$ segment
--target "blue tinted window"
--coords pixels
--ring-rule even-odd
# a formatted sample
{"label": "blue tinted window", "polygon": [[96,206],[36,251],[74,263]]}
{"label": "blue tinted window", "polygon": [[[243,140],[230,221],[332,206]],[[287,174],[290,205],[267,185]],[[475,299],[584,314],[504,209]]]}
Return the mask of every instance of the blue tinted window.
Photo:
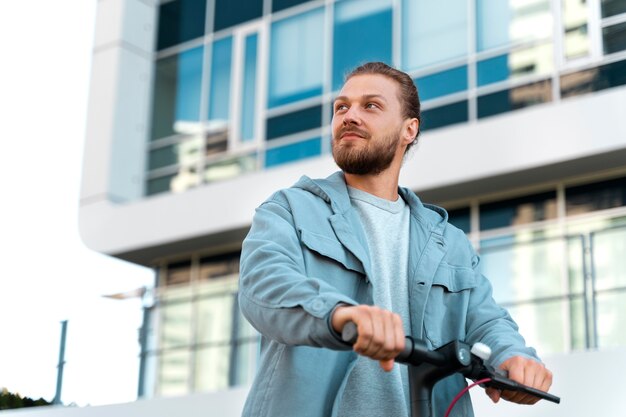
{"label": "blue tinted window", "polygon": [[242,95],[242,111],[241,136],[243,142],[254,139],[254,121],[255,113],[256,91],[257,51],[258,35],[254,34],[246,37],[245,41],[244,62],[243,88]]}
{"label": "blue tinted window", "polygon": [[478,86],[481,86],[505,80],[509,77],[509,73],[508,54],[504,54],[493,58],[478,62],[477,67],[477,82]]}
{"label": "blue tinted window", "polygon": [[455,226],[462,230],[466,233],[470,233],[471,229],[470,222],[470,211],[469,206],[465,208],[457,209],[448,211],[448,215],[449,217],[448,221]]}
{"label": "blue tinted window", "polygon": [[467,35],[468,31],[467,16],[467,0],[448,0],[444,1],[422,0],[403,0],[402,5],[402,64],[404,69],[409,71],[452,59],[467,56]]}
{"label": "blue tinted window", "polygon": [[568,215],[573,215],[618,207],[626,206],[626,177],[572,187],[568,187],[565,192],[566,196],[566,211]]}
{"label": "blue tinted window", "polygon": [[272,12],[276,12],[296,5],[308,2],[313,0],[272,0]]}
{"label": "blue tinted window", "polygon": [[556,217],[556,191],[542,193],[513,199],[480,205],[480,230],[486,230],[551,219]]}
{"label": "blue tinted window", "polygon": [[603,45],[604,53],[608,54],[626,50],[626,22],[618,24],[603,28]]}
{"label": "blue tinted window", "polygon": [[345,75],[357,66],[368,61],[381,61],[391,65],[392,41],[392,30],[391,25],[392,21],[391,2],[387,0],[346,0],[335,4],[334,16],[333,53],[333,80],[332,84],[333,90],[338,90],[343,84]]}
{"label": "blue tinted window", "polygon": [[430,130],[458,123],[468,122],[468,103],[465,99],[464,101],[454,103],[423,111],[422,114],[422,123],[421,130]]}
{"label": "blue tinted window", "polygon": [[268,167],[274,166],[311,157],[321,155],[321,137],[308,140],[276,148],[266,150],[265,166]]}
{"label": "blue tinted window", "polygon": [[417,86],[420,98],[423,101],[466,90],[468,88],[467,75],[467,66],[462,66],[434,74],[419,78],[414,81]]}
{"label": "blue tinted window", "polygon": [[565,75],[561,77],[561,96],[565,98],[618,86],[626,85],[626,60],[613,63],[587,70]]}
{"label": "blue tinted window", "polygon": [[496,1],[484,0],[476,0],[476,36],[477,50],[481,51],[513,43],[529,41],[536,39],[547,39],[552,37],[553,17],[550,8],[550,0],[534,0],[521,3],[516,0],[500,0]]}
{"label": "blue tinted window", "polygon": [[197,122],[199,118],[200,91],[202,72],[202,64],[203,48],[199,47],[181,53],[177,55],[161,59],[156,62],[152,122],[152,139],[157,139],[179,133],[178,124],[189,122]]}
{"label": "blue tinted window", "polygon": [[266,131],[266,135],[268,140],[279,137],[307,130],[321,127],[322,119],[322,105],[309,108],[282,115],[273,117],[267,120]]}
{"label": "blue tinted window", "polygon": [[552,97],[551,86],[551,81],[547,80],[531,84],[478,97],[477,104],[477,114],[478,118],[487,117],[510,111],[515,110],[542,103],[551,101]]}
{"label": "blue tinted window", "polygon": [[209,101],[209,120],[229,120],[230,94],[231,70],[232,48],[232,37],[229,37],[216,41],[213,45],[211,65],[211,77]]}
{"label": "blue tinted window", "polygon": [[214,29],[216,31],[236,25],[262,16],[263,8],[263,0],[215,0]]}
{"label": "blue tinted window", "polygon": [[160,50],[204,35],[205,23],[206,0],[176,0],[163,4],[159,8],[159,15],[157,41],[157,49]]}
{"label": "blue tinted window", "polygon": [[268,106],[273,107],[322,94],[323,74],[324,50],[323,44],[324,18],[324,9],[320,8],[272,23],[271,35],[268,98]]}
{"label": "blue tinted window", "polygon": [[601,3],[602,18],[612,16],[623,13],[626,13],[626,1],[622,0],[602,0]]}

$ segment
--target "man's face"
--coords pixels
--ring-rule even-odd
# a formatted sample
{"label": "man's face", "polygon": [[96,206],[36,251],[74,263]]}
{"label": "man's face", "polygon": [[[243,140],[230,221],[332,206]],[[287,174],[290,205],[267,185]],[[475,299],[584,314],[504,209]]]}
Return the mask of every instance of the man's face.
{"label": "man's face", "polygon": [[402,108],[398,97],[399,87],[395,81],[382,75],[367,74],[354,76],[345,83],[339,95],[334,101],[334,113],[332,125],[333,134],[332,147],[333,156],[337,164],[344,172],[357,175],[378,174],[390,166],[395,157],[403,158],[403,149],[399,150],[401,143],[400,139],[403,128]]}

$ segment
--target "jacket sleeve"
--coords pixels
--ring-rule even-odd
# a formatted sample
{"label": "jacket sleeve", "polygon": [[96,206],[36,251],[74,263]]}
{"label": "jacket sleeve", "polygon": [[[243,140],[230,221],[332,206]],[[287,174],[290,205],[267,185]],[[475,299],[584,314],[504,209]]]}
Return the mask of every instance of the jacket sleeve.
{"label": "jacket sleeve", "polygon": [[490,347],[492,351],[490,362],[496,368],[503,362],[513,356],[523,356],[540,361],[535,350],[531,347],[527,347],[524,339],[518,330],[518,326],[507,311],[496,303],[492,296],[492,287],[488,279],[479,272],[479,257],[474,253],[473,266],[477,281],[477,285],[472,294],[468,308],[466,340],[470,343],[481,342]]}
{"label": "jacket sleeve", "polygon": [[281,343],[291,345],[304,345],[344,350],[348,350],[352,348],[340,340],[330,326],[330,315],[335,307],[340,303],[356,305],[357,302],[344,295],[326,281],[315,277],[307,276],[300,240],[288,204],[275,198],[261,205],[256,211],[250,231],[243,243],[241,258],[239,302],[243,314],[253,326],[264,336]]}

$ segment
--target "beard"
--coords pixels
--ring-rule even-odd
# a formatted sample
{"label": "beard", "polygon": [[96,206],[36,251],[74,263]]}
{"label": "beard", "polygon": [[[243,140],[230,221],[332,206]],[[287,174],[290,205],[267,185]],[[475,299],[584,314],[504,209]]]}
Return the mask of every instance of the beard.
{"label": "beard", "polygon": [[395,132],[386,136],[378,138],[373,138],[366,132],[359,129],[351,128],[344,128],[339,131],[336,136],[338,138],[347,131],[355,131],[367,141],[365,145],[355,144],[348,144],[342,143],[340,139],[332,139],[332,152],[335,162],[343,172],[355,175],[378,175],[392,164],[400,138],[401,128]]}

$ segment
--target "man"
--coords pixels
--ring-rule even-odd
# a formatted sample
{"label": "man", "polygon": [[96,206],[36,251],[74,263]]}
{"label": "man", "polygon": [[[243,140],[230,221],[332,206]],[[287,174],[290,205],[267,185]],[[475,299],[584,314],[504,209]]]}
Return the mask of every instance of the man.
{"label": "man", "polygon": [[[260,366],[244,409],[244,416],[409,416],[407,369],[392,360],[404,347],[405,333],[425,340],[433,349],[454,339],[486,343],[493,351],[491,363],[509,371],[510,378],[545,391],[551,386],[552,374],[539,362],[533,349],[526,346],[509,314],[494,303],[489,282],[478,272],[478,259],[462,231],[447,223],[447,213],[438,207],[425,205],[409,190],[398,187],[399,173],[407,150],[418,140],[421,109],[416,88],[409,76],[382,63],[368,63],[352,71],[334,103],[332,153],[342,171],[320,181],[304,177],[291,188],[277,192],[258,208],[241,253],[240,306],[246,317],[262,335]],[[440,417],[455,395],[466,385],[464,378],[457,374],[438,382],[434,392],[434,414]],[[338,335],[346,322],[356,322],[359,335],[354,348],[344,343]],[[501,396],[512,401],[531,404],[536,398],[488,389],[487,393],[495,403]],[[473,415],[468,395],[454,409],[458,416]]]}

